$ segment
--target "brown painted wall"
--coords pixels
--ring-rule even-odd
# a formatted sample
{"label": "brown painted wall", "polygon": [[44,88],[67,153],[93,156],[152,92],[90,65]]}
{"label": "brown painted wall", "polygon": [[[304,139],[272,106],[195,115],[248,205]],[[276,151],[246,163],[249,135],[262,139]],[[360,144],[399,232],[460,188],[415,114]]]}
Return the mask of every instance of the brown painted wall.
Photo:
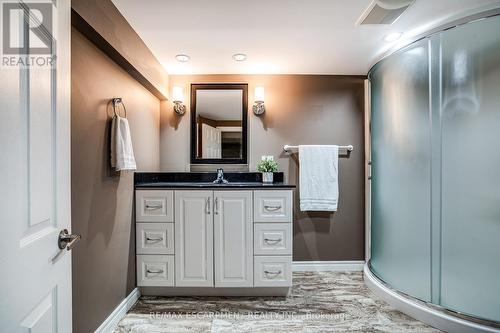
{"label": "brown painted wall", "polygon": [[123,97],[127,110],[138,170],[149,171],[157,171],[159,166],[159,100],[102,53],[89,41],[73,28],[72,32],[71,69],[72,82],[71,101],[72,227],[73,232],[82,235],[82,242],[72,251],[73,307],[73,328],[75,333],[84,333],[93,332],[115,308],[135,287],[135,231],[133,227],[133,173],[125,172],[119,174],[112,171],[109,165],[109,129],[111,112],[107,104],[112,97]]}
{"label": "brown painted wall", "polygon": [[72,8],[115,49],[163,95],[168,96],[168,75],[163,67],[128,22],[114,5],[111,0],[71,0]]}
{"label": "brown painted wall", "polygon": [[[255,86],[264,86],[266,95],[266,112],[263,117],[256,117],[249,109],[249,170],[254,171],[261,156],[271,154],[278,158],[279,167],[290,183],[298,184],[298,167],[297,156],[289,156],[282,153],[283,144],[353,144],[355,149],[349,158],[340,158],[340,195],[339,210],[335,214],[323,213],[301,213],[298,209],[298,194],[295,195],[294,232],[294,260],[300,261],[317,260],[364,260],[364,76],[279,75],[181,75],[170,77],[170,86],[184,86],[185,104],[189,106],[189,91],[191,83],[238,82],[249,84],[249,105],[253,105],[253,94]],[[162,102],[160,150],[161,171],[189,171],[190,116],[188,111],[182,118],[174,115],[171,102]]]}

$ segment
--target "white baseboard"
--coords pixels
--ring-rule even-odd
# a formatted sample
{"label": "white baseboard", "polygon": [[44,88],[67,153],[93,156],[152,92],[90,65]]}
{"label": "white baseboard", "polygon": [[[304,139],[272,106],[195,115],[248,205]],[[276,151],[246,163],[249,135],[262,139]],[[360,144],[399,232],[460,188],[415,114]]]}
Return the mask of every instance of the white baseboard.
{"label": "white baseboard", "polygon": [[292,269],[294,272],[315,271],[362,271],[365,263],[364,261],[294,261],[292,264]]}
{"label": "white baseboard", "polygon": [[116,328],[120,320],[124,317],[127,312],[136,302],[140,296],[140,292],[138,288],[135,288],[113,311],[100,326],[96,329],[95,333],[112,333]]}

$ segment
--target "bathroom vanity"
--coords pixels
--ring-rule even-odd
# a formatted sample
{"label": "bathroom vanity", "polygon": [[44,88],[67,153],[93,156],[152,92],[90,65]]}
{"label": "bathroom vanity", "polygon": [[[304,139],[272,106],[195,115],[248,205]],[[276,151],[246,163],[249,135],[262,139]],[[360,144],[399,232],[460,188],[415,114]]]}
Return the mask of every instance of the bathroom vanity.
{"label": "bathroom vanity", "polygon": [[291,286],[292,240],[293,185],[283,184],[283,173],[275,173],[275,184],[264,184],[260,182],[261,173],[227,173],[228,184],[213,184],[216,173],[135,173],[136,217],[137,284],[141,287],[143,294],[164,295],[286,295]]}

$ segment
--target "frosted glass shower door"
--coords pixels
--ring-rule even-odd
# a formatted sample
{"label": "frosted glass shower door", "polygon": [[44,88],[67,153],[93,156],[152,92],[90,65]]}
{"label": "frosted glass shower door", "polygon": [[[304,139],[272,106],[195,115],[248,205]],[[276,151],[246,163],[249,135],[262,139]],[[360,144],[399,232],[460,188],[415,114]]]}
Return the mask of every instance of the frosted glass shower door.
{"label": "frosted glass shower door", "polygon": [[429,48],[427,40],[422,40],[380,62],[371,72],[372,98],[372,230],[371,268],[376,275],[394,288],[426,301],[430,300],[430,210],[430,138],[429,85]]}
{"label": "frosted glass shower door", "polygon": [[442,62],[442,208],[441,304],[445,307],[486,319],[500,321],[500,17],[495,17],[459,27],[441,34]]}

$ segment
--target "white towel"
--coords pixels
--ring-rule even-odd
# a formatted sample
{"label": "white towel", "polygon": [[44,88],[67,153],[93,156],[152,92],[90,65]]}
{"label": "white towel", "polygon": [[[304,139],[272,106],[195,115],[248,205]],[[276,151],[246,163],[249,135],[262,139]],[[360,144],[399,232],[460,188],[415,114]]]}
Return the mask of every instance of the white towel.
{"label": "white towel", "polygon": [[136,166],[129,126],[127,119],[117,115],[112,119],[111,138],[111,166],[115,168],[117,171],[126,170],[136,170]]}
{"label": "white towel", "polygon": [[300,176],[299,182],[300,186],[300,211],[336,211],[338,203],[338,146],[332,145],[300,145],[299,150]]}

